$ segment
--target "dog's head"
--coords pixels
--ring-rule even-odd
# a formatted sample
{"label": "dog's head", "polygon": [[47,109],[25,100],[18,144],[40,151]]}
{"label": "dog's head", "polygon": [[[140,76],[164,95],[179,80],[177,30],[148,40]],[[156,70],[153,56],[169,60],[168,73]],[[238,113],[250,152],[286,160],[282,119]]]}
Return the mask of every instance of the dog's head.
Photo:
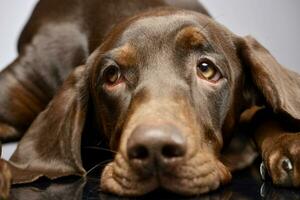
{"label": "dog's head", "polygon": [[[117,152],[113,161],[106,166],[102,174],[101,183],[103,190],[122,195],[141,195],[160,187],[178,193],[188,195],[204,193],[215,189],[231,179],[230,172],[220,160],[220,154],[224,144],[230,137],[243,111],[256,104],[264,104],[292,119],[299,120],[300,114],[296,112],[300,105],[299,98],[293,98],[293,94],[299,95],[299,76],[281,67],[265,48],[250,37],[243,38],[235,35],[209,17],[190,11],[168,9],[147,12],[126,20],[115,27],[103,43],[91,56],[85,66],[78,67],[65,82],[63,87],[46,109],[36,120],[23,139],[12,159],[14,163],[30,163],[30,175],[15,170],[19,175],[14,182],[25,182],[29,179],[33,180],[42,175],[52,178],[72,174],[83,174],[80,151],[80,140],[84,126],[88,107],[92,107],[92,114],[106,139],[112,150]],[[34,153],[30,159],[27,155],[29,151]],[[40,132],[48,132],[42,136]]]}
{"label": "dog's head", "polygon": [[226,168],[218,159],[219,154],[223,144],[223,129],[233,129],[237,108],[242,106],[236,104],[242,100],[235,101],[234,92],[239,87],[236,83],[241,82],[241,69],[237,57],[232,58],[234,51],[233,44],[228,33],[207,17],[193,13],[168,11],[161,11],[137,17],[127,21],[114,29],[105,42],[99,49],[97,58],[93,64],[91,72],[92,82],[92,91],[99,119],[110,142],[110,147],[118,152],[113,163],[109,164],[103,172],[102,181],[103,189],[120,194],[143,194],[160,186],[175,192],[194,194],[215,189],[221,184],[230,180],[230,175]]}

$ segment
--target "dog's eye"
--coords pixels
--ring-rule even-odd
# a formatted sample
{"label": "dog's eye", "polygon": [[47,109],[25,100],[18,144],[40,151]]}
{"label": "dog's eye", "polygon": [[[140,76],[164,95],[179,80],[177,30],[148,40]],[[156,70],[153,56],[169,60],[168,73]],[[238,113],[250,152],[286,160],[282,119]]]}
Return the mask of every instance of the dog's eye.
{"label": "dog's eye", "polygon": [[221,74],[215,65],[210,61],[202,61],[198,63],[197,68],[197,73],[200,77],[213,82],[216,82],[222,78]]}
{"label": "dog's eye", "polygon": [[121,79],[121,72],[118,66],[114,65],[111,65],[109,66],[104,70],[103,75],[104,82],[109,85],[115,85],[119,83]]}

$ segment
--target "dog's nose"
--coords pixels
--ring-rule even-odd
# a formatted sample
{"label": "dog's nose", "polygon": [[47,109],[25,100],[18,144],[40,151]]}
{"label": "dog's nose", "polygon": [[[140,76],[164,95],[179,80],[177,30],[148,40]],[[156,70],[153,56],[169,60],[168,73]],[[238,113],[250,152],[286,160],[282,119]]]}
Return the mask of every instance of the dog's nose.
{"label": "dog's nose", "polygon": [[184,157],[187,147],[185,139],[179,130],[175,126],[169,125],[157,126],[141,125],[136,128],[132,133],[128,141],[127,146],[127,150],[128,158],[132,161],[139,161],[139,163],[147,165],[151,165],[156,164],[153,162],[167,163],[173,160],[177,160]]}

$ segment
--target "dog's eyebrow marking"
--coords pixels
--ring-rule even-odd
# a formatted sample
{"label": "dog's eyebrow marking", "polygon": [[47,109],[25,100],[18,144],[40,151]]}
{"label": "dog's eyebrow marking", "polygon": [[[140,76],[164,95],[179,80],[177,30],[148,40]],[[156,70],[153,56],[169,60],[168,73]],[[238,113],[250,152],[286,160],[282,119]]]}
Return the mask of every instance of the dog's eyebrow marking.
{"label": "dog's eyebrow marking", "polygon": [[131,44],[127,43],[126,44],[122,46],[115,51],[115,58],[118,64],[122,65],[120,66],[128,67],[133,66],[136,62],[136,50]]}
{"label": "dog's eyebrow marking", "polygon": [[179,31],[179,32],[176,36],[175,41],[177,46],[180,46],[187,49],[198,47],[200,47],[204,45],[206,41],[205,37],[203,35],[200,31],[200,29],[194,26],[188,26]]}

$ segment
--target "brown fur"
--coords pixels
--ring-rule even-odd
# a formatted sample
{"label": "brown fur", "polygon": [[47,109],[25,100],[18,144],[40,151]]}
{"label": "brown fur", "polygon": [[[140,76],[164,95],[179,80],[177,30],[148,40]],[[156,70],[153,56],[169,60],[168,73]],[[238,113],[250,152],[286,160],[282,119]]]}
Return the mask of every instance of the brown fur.
{"label": "brown fur", "polygon": [[[0,138],[4,141],[21,139],[16,151],[7,163],[9,168],[1,168],[0,175],[12,173],[12,184],[30,183],[44,176],[52,179],[72,175],[84,176],[91,165],[108,158],[103,151],[93,157],[84,150],[91,146],[101,146],[114,152],[113,161],[107,164],[101,176],[101,186],[103,191],[125,196],[137,196],[145,194],[160,187],[173,192],[185,195],[196,195],[212,191],[229,182],[231,178],[231,172],[248,166],[257,155],[254,149],[249,148],[250,139],[242,140],[237,136],[249,134],[254,139],[275,185],[299,187],[298,136],[300,116],[300,76],[282,67],[261,44],[251,37],[239,37],[214,21],[196,0],[183,1],[169,1],[157,0],[151,1],[131,0],[107,1],[101,0],[75,1],[42,0],[37,6],[20,39],[19,48],[19,58],[0,74],[0,90],[2,94],[0,100]],[[157,135],[149,140],[153,148],[148,149],[151,155],[148,160],[133,160],[129,153],[130,142],[135,143],[138,139],[134,138],[136,132],[143,134],[155,130]],[[182,152],[178,157],[167,158],[157,154],[160,139],[167,138],[166,144],[177,142],[171,137],[175,133],[180,136]],[[221,75],[218,81],[209,81],[197,75],[198,64],[204,59],[213,63]],[[112,66],[119,69],[123,80],[114,85],[105,82],[104,70]],[[287,158],[293,162],[293,171],[286,172],[282,167],[282,158]],[[261,107],[257,113],[247,110],[254,107]],[[4,181],[9,182],[7,176],[0,176]],[[192,7],[194,11],[182,10]],[[287,147],[287,142],[294,143]]]}

